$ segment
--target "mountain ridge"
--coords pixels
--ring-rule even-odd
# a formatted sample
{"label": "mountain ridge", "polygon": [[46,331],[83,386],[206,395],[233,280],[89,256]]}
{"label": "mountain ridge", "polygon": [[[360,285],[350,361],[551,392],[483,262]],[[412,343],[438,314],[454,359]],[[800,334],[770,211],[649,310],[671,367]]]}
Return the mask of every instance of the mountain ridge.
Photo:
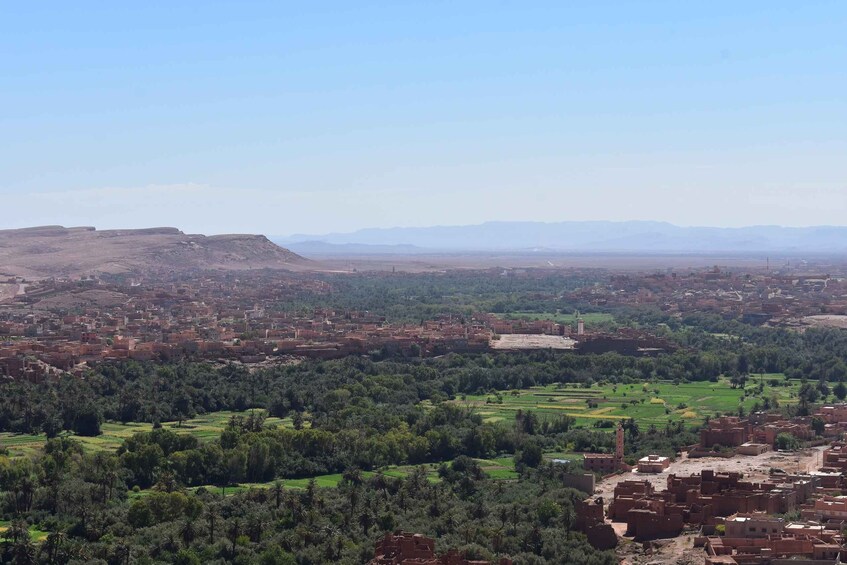
{"label": "mountain ridge", "polygon": [[233,234],[208,236],[197,234],[186,234],[177,228],[165,227],[138,229],[97,230],[92,227],[37,226],[29,228],[0,230],[0,275],[9,276],[41,277],[166,271],[217,270],[236,270],[262,268],[297,270],[304,266],[308,260],[272,242],[265,235]]}
{"label": "mountain ridge", "polygon": [[665,222],[641,221],[622,222],[600,221],[572,222],[506,222],[496,221],[473,225],[399,228],[369,228],[353,232],[318,235],[296,235],[272,238],[282,244],[293,245],[307,241],[314,246],[317,242],[334,245],[413,246],[418,249],[504,251],[539,248],[567,252],[595,251],[600,252],[778,252],[795,253],[800,252],[847,253],[847,226],[786,227],[773,225],[765,225],[725,228],[699,226],[683,227]]}

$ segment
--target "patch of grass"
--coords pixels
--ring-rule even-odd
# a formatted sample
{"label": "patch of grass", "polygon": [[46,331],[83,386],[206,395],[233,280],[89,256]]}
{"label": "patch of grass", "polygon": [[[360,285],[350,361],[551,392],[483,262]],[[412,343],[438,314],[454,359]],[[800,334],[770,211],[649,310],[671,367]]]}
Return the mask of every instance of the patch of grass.
{"label": "patch of grass", "polygon": [[479,463],[482,470],[489,479],[498,480],[510,480],[517,479],[518,475],[515,469],[514,457],[510,456],[488,460],[482,459],[475,460]]}
{"label": "patch of grass", "polygon": [[[740,405],[747,414],[758,399],[775,397],[781,405],[797,402],[796,394],[799,383],[792,382],[790,386],[771,386],[769,382],[772,378],[784,383],[783,375],[753,375],[748,382],[746,397],[743,389],[732,389],[727,378],[715,382],[696,382],[676,384],[669,382],[648,382],[629,385],[596,384],[587,389],[575,384],[553,385],[501,392],[501,402],[494,402],[495,394],[466,395],[463,400],[457,399],[454,403],[474,409],[488,422],[512,421],[517,410],[534,412],[541,417],[553,417],[566,414],[575,418],[578,425],[590,427],[600,420],[617,421],[633,417],[641,427],[662,426],[669,422],[683,421],[695,423],[707,416],[713,416],[719,412],[723,414],[736,414]],[[764,385],[763,395],[757,395],[754,391],[761,381]]]}
{"label": "patch of grass", "polygon": [[[42,530],[36,525],[30,525],[28,529],[31,539],[35,543],[41,543],[51,534],[48,531]],[[11,521],[0,521],[0,539],[6,539],[5,533],[11,525]]]}
{"label": "patch of grass", "polygon": [[580,453],[564,452],[553,452],[549,453],[544,453],[544,460],[551,460],[555,459],[564,460],[570,461],[577,464],[581,466],[584,459],[584,455]]}
{"label": "patch of grass", "polygon": [[[519,478],[515,468],[513,456],[505,456],[492,459],[476,459],[487,478],[494,480],[511,480]],[[307,488],[310,481],[314,478],[317,488],[336,488],[343,481],[343,474],[335,473],[308,478],[288,479],[280,479],[284,488],[302,490]],[[210,485],[188,488],[188,492],[195,492],[202,487],[209,491],[229,496],[255,489],[268,489],[273,487],[276,481],[262,483],[242,483],[225,487]],[[377,471],[362,471],[361,476],[365,479],[381,474],[387,477],[402,479],[407,477],[418,466],[410,465],[388,467]],[[430,463],[421,466],[426,470],[428,482],[437,483],[441,481],[437,471],[441,463]],[[137,492],[127,493],[131,499],[139,498],[150,494],[153,489],[147,489]]]}
{"label": "patch of grass", "polygon": [[[220,411],[201,415],[185,421],[180,426],[178,422],[163,422],[162,427],[178,433],[191,435],[202,441],[215,441],[226,427],[232,415],[249,416],[250,412]],[[84,449],[90,452],[117,450],[124,441],[136,433],[152,430],[152,423],[132,423],[106,422],[101,425],[101,435],[94,437],[85,437],[67,434],[81,442]],[[46,442],[46,435],[42,434],[35,435],[17,434],[6,432],[0,434],[0,446],[7,448],[11,457],[20,457],[32,455],[39,451]],[[290,418],[282,419],[270,416],[265,421],[266,426],[294,427]]]}

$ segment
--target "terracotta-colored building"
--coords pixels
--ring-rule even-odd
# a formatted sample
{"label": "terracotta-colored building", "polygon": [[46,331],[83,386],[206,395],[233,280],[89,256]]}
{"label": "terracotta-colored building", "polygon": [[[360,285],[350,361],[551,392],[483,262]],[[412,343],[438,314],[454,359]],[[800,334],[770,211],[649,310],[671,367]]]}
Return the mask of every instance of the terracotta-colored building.
{"label": "terracotta-colored building", "polygon": [[716,445],[727,447],[734,447],[742,445],[750,440],[751,430],[750,423],[746,420],[735,417],[723,417],[710,420],[700,431],[700,447],[706,448],[710,448]]}
{"label": "terracotta-colored building", "polygon": [[625,468],[624,457],[624,432],[622,426],[619,424],[616,431],[616,448],[614,454],[598,454],[588,453],[584,454],[584,458],[583,465],[586,470],[607,474],[616,472]]}
{"label": "terracotta-colored building", "polygon": [[[435,540],[419,534],[398,531],[392,534],[388,533],[375,543],[375,555],[368,565],[494,565],[488,561],[464,559],[455,548],[440,556],[435,555]],[[498,560],[498,565],[511,565],[512,561],[506,558]]]}

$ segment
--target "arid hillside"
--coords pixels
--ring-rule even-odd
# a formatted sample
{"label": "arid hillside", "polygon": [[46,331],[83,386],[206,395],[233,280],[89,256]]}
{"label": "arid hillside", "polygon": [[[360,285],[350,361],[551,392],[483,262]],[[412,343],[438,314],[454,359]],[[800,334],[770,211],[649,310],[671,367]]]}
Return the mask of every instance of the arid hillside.
{"label": "arid hillside", "polygon": [[0,276],[21,276],[33,278],[101,273],[122,273],[167,271],[260,269],[264,268],[298,270],[309,264],[307,260],[259,235],[228,235],[210,236],[186,234],[174,228],[156,228],[137,230],[108,230],[100,231],[90,227],[63,228],[59,225],[11,230],[0,230]]}

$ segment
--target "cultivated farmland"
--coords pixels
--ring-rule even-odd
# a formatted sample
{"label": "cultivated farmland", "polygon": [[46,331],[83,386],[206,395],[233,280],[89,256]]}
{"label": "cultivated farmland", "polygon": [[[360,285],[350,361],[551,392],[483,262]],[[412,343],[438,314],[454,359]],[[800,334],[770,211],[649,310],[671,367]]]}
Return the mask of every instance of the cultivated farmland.
{"label": "cultivated farmland", "polygon": [[[162,427],[173,431],[192,435],[201,441],[215,440],[226,427],[232,416],[247,417],[251,412],[220,411],[201,415],[183,422],[181,426],[176,422],[163,422]],[[85,449],[91,452],[103,450],[116,451],[124,441],[135,433],[152,430],[152,423],[132,423],[106,422],[101,425],[102,434],[96,437],[70,436],[80,441]],[[10,456],[15,457],[34,454],[45,444],[47,439],[44,434],[33,435],[5,432],[0,434],[0,446],[9,450]],[[271,417],[265,420],[265,425],[291,427],[290,418],[283,419]]]}
{"label": "cultivated farmland", "polygon": [[[740,405],[748,413],[757,401],[761,404],[764,398],[775,400],[781,405],[796,402],[797,382],[784,387],[781,376],[770,375],[763,378],[752,377],[745,389],[731,387],[728,380],[722,379],[717,382],[699,382],[675,384],[670,382],[649,382],[634,384],[595,384],[588,388],[573,384],[563,384],[508,391],[498,391],[482,395],[467,395],[453,402],[473,408],[488,422],[511,421],[518,410],[530,410],[543,417],[565,414],[576,418],[578,425],[592,426],[599,421],[617,421],[633,417],[640,426],[663,425],[669,421],[684,421],[701,424],[705,416],[737,413]],[[763,393],[754,392],[761,379]],[[771,380],[778,380],[780,386],[771,386]]]}

